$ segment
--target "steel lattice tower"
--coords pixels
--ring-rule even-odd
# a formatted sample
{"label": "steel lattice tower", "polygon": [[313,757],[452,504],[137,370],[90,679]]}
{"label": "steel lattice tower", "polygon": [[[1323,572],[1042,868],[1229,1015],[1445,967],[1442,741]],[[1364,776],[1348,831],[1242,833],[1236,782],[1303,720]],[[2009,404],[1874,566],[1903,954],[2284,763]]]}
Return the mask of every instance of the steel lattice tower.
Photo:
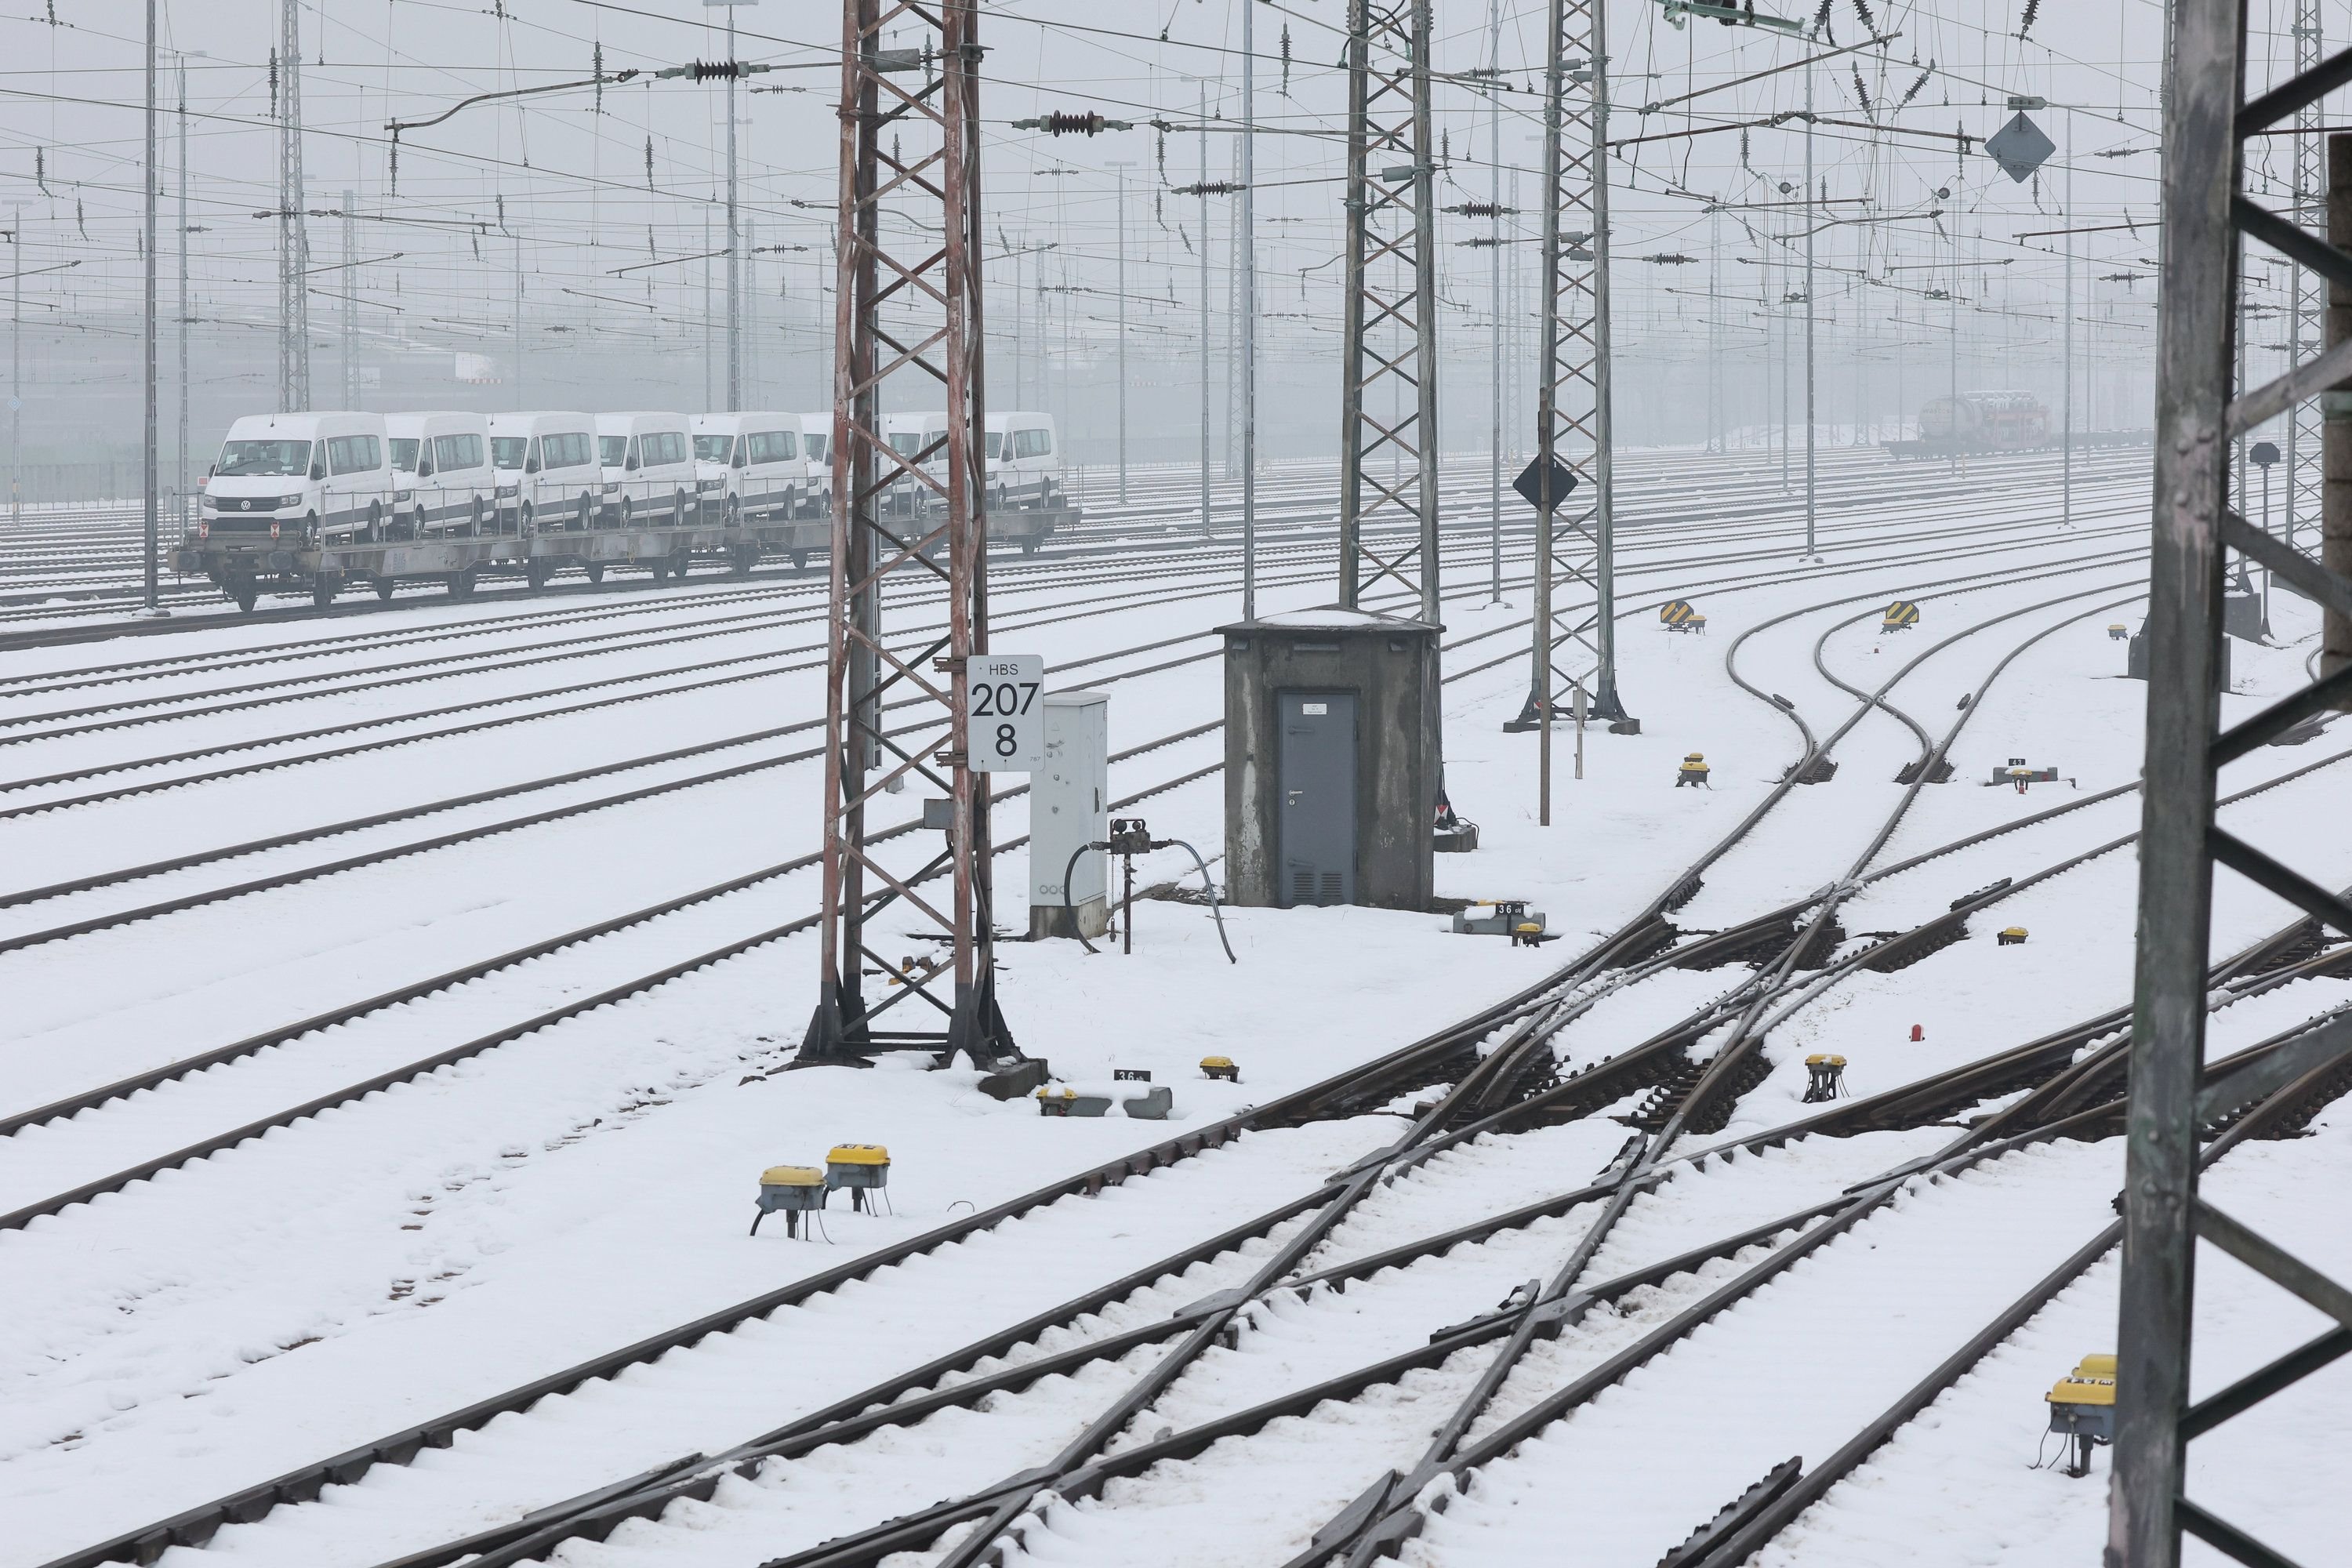
{"label": "steel lattice tower", "polygon": [[[2326,239],[2243,195],[2242,149],[2352,80],[2352,49],[2319,64],[2251,100],[2244,99],[2244,0],[2173,0],[2168,41],[2147,695],[2108,1568],[2176,1568],[2185,1531],[2243,1563],[2286,1562],[2184,1495],[2187,1443],[2352,1349],[2352,1294],[2200,1196],[2200,1131],[2264,1094],[2314,1091],[2352,1054],[2352,1018],[2335,1016],[2246,1061],[2210,1065],[2204,1058],[2214,866],[2218,862],[2303,910],[2317,925],[2352,935],[2352,906],[2295,868],[2218,826],[2215,809],[2220,771],[2314,714],[2352,704],[2352,477],[2330,480],[2324,488],[2324,564],[2310,560],[2235,515],[2227,507],[2231,446],[2234,438],[2352,380],[2352,135],[2331,135],[2326,150]],[[2227,730],[2220,729],[2219,659],[2228,552],[2259,562],[2326,609],[2323,676],[2315,683]],[[2200,1240],[2218,1247],[2333,1320],[2333,1326],[2301,1347],[2193,1404],[2189,1400],[2195,1278]],[[2244,240],[2317,274],[2327,289],[2326,348],[2284,376],[2231,397],[2231,364],[2240,285],[2234,254]],[[2352,476],[2352,418],[2330,413],[2320,426],[2338,472]]]}
{"label": "steel lattice tower", "polygon": [[[2320,411],[2317,403],[2305,401],[2291,411],[2285,433],[2285,538],[2293,543],[2304,524],[2317,527],[2322,483]],[[2292,145],[2293,201],[2290,220],[2307,229],[2324,227],[2325,184],[2315,103],[2297,112]],[[2289,278],[2289,363],[2298,363],[2317,349],[2323,337],[2324,282],[2315,273],[2297,268]],[[2295,69],[2298,76],[2314,69],[2321,59],[2320,0],[2296,0],[2294,33]]]}
{"label": "steel lattice tower", "polygon": [[302,157],[302,121],[300,94],[300,11],[298,0],[281,0],[278,96],[278,405],[281,411],[305,411],[311,406],[307,280],[309,256],[304,205],[306,197]]}
{"label": "steel lattice tower", "polygon": [[[1349,60],[1349,118],[1341,443],[1341,604],[1353,608],[1385,583],[1402,592],[1419,619],[1439,619],[1438,458],[1433,135],[1430,125],[1430,0],[1351,0]],[[1408,522],[1392,545],[1369,534],[1368,525],[1384,514]],[[1388,459],[1402,459],[1395,479],[1382,477]]]}
{"label": "steel lattice tower", "polygon": [[[925,7],[907,0],[845,0],[835,309],[833,530],[829,605],[820,997],[799,1057],[803,1063],[847,1060],[876,1049],[929,1048],[994,1068],[1017,1058],[996,1005],[992,959],[990,823],[983,778],[967,766],[967,661],[986,649],[983,403],[977,6]],[[873,849],[888,826],[867,820],[877,799],[911,781],[950,803],[943,846],[914,869],[886,868]],[[946,629],[917,647],[886,642],[881,623],[885,589],[947,588]],[[944,391],[947,431],[918,453],[898,454],[884,435],[884,387],[900,387],[891,402],[919,406]],[[906,958],[902,936],[886,955],[868,929],[888,910],[948,953]],[[894,484],[918,498],[907,520],[885,510]],[[871,1003],[863,984],[869,973],[886,978],[889,994]]]}
{"label": "steel lattice tower", "polygon": [[[1550,0],[1545,115],[1545,211],[1542,244],[1546,294],[1538,370],[1537,464],[1545,476],[1556,460],[1576,477],[1574,489],[1538,509],[1530,690],[1522,712],[1507,729],[1536,729],[1563,680],[1584,688],[1592,715],[1612,721],[1627,717],[1616,689],[1607,211],[1605,27],[1601,0]],[[1559,589],[1580,584],[1592,595],[1589,605],[1562,605]]]}

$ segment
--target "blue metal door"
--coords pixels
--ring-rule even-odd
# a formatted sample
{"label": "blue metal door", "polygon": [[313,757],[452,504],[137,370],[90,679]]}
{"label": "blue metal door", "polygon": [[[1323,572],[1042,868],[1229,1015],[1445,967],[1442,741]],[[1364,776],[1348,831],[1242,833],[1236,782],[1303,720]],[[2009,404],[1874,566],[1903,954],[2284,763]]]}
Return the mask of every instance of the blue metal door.
{"label": "blue metal door", "polygon": [[1356,892],[1357,700],[1355,694],[1284,691],[1277,694],[1282,734],[1278,768],[1282,906],[1352,904]]}

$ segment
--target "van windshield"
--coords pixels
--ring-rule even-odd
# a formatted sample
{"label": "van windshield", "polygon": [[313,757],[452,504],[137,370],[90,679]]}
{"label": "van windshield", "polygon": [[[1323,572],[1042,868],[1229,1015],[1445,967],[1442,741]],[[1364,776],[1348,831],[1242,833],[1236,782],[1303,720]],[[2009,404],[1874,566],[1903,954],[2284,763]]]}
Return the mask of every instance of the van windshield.
{"label": "van windshield", "polygon": [[599,461],[605,468],[620,468],[625,464],[628,440],[625,436],[602,436],[598,441]]}
{"label": "van windshield", "polygon": [[232,440],[226,442],[215,472],[227,477],[291,477],[308,474],[312,443],[295,440]]}
{"label": "van windshield", "polygon": [[499,469],[519,470],[524,467],[530,438],[519,437],[493,437],[490,443],[493,465]]}
{"label": "van windshield", "polygon": [[697,435],[694,438],[694,451],[697,460],[714,463],[727,463],[730,458],[734,437],[728,435]]}
{"label": "van windshield", "polygon": [[420,441],[416,439],[404,438],[392,438],[389,442],[393,467],[399,471],[412,473],[415,471]]}

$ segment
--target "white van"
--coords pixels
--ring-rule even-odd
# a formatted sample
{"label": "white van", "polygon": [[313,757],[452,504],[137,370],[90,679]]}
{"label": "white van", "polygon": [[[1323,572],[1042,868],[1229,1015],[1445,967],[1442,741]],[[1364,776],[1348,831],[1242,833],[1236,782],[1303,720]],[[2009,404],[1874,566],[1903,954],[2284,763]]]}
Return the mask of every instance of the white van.
{"label": "white van", "polygon": [[481,414],[463,412],[389,413],[385,418],[391,462],[397,477],[395,531],[414,540],[438,533],[479,534],[489,522],[498,484],[490,459],[488,419]]}
{"label": "white van", "polygon": [[219,533],[261,534],[304,543],[385,537],[394,502],[394,472],[390,466],[383,416],[353,411],[247,416],[233,423],[215,465],[207,475],[200,504],[199,538]]}
{"label": "white van", "polygon": [[699,504],[708,517],[716,507],[730,527],[744,518],[779,521],[799,515],[805,481],[797,414],[738,412],[698,416],[691,420]]}
{"label": "white van", "polygon": [[799,421],[806,479],[803,493],[811,515],[830,516],[832,510],[833,472],[831,446],[833,414],[801,414]]}
{"label": "white van", "polygon": [[625,526],[655,522],[685,524],[695,521],[698,478],[687,417],[676,413],[633,412],[597,415],[594,422],[603,481],[602,524]]}
{"label": "white van", "polygon": [[[944,484],[946,415],[942,412],[885,415],[884,435],[891,449],[910,459],[936,446],[922,462],[921,468]],[[883,510],[893,513],[929,511],[940,504],[939,492],[908,477],[893,465],[887,469],[893,477],[884,498]],[[885,465],[877,460],[876,479],[883,478]]]}
{"label": "white van", "polygon": [[601,479],[597,466],[593,419],[583,413],[542,411],[491,415],[488,425],[496,479],[497,529],[529,536],[538,532],[585,527],[592,519]]}
{"label": "white van", "polygon": [[986,422],[985,452],[990,509],[993,510],[1013,506],[1045,508],[1066,505],[1062,479],[1062,465],[1054,417],[1045,413],[1013,411],[988,416]]}

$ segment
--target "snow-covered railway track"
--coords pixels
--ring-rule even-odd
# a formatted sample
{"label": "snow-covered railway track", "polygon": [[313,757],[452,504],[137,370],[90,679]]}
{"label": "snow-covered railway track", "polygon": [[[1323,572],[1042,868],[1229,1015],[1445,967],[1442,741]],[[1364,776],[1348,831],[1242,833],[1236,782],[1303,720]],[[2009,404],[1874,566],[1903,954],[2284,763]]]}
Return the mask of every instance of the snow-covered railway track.
{"label": "snow-covered railway track", "polygon": [[[238,1147],[272,1131],[358,1102],[811,928],[818,917],[808,913],[771,924],[773,913],[746,904],[821,861],[811,853],[430,977],[0,1119],[0,1133],[17,1140],[26,1129],[62,1125],[33,1148],[20,1142],[1,1146],[0,1169],[16,1168],[18,1203],[0,1215],[2,1233]],[[407,1011],[364,1040],[347,1033],[370,1018],[442,997],[457,1033],[488,1012],[528,1015],[418,1058],[412,1041],[420,1019]],[[73,1162],[78,1143],[81,1163],[96,1156],[101,1168],[68,1188],[26,1201],[22,1181],[52,1180],[59,1163]],[[102,1167],[127,1148],[184,1133],[192,1121],[220,1129],[110,1170]],[[219,1073],[306,1041],[332,1043],[334,1050],[271,1055],[268,1069],[224,1078]],[[1201,776],[1199,768],[1112,801],[1111,809],[1124,809]],[[1188,730],[1118,754],[1124,763],[1199,733]],[[384,1065],[355,1081],[345,1080],[353,1057],[373,1055]],[[919,819],[869,836],[876,843],[920,831]],[[193,1083],[188,1107],[152,1092]],[[314,1090],[290,1106],[283,1102],[289,1082]],[[999,844],[995,852],[1008,855],[1026,844],[1025,837]],[[609,979],[616,969],[639,971],[615,984]]]}
{"label": "snow-covered railway track", "polygon": [[[443,652],[352,670],[278,674],[261,681],[183,691],[155,692],[49,711],[0,712],[0,744],[55,739],[182,718],[205,718],[289,702],[360,694],[417,681],[491,675],[607,654],[624,655],[821,621],[821,604],[712,615],[734,598],[774,598],[780,590],[712,595],[681,606],[693,619],[665,627],[598,629],[549,640],[475,651]],[[1000,595],[1114,585],[1129,587],[1100,601],[1106,606],[1146,595],[1161,602],[1167,595],[1134,585],[1169,577],[1183,578],[1190,597],[1202,596],[1202,562],[1191,555],[1163,566],[1088,560],[993,573]],[[1778,558],[1778,546],[1759,543],[1713,520],[1671,531],[1714,548],[1703,555],[1649,561],[1637,542],[1627,542],[1624,570],[1637,574]],[[1956,540],[2034,526],[2032,517],[1961,528],[1885,534],[1889,516],[1937,510],[1935,501],[1908,497],[1901,508],[1880,508],[1870,523],[1871,542],[1925,542],[1939,531]],[[1284,585],[1286,565],[1305,565],[1299,583],[1316,580],[1328,543],[1260,545],[1259,556],[1270,587]],[[103,684],[98,671],[78,670],[69,684],[0,690],[0,700]],[[160,669],[142,660],[131,672],[143,683],[218,666]],[[1482,543],[1457,538],[1447,548],[1457,565],[1475,563]],[[1224,548],[1207,583],[1208,593],[1239,572]],[[891,602],[895,611],[938,605],[941,595],[925,592]],[[358,639],[337,638],[339,658],[362,652]],[[285,663],[298,656],[280,647],[259,662]],[[411,633],[391,646],[410,647],[435,635]],[[770,651],[769,658],[807,654],[811,647]],[[1516,540],[1510,556],[1524,561],[1528,546]],[[784,589],[784,597],[814,596],[814,590]],[[1720,547],[1736,542],[1740,547],[1727,555]],[[679,676],[687,668],[652,672]]]}
{"label": "snow-covered railway track", "polygon": [[[1475,1060],[1475,1039],[1458,1036],[1439,1047],[1417,1054],[1419,1059],[1402,1064],[1393,1059],[1385,1068],[1390,1083],[1421,1073],[1423,1082],[1431,1067],[1450,1060],[1460,1061],[1466,1056]],[[1575,980],[1580,970],[1589,973],[1608,959],[1611,946],[1605,943],[1587,963],[1573,966],[1555,980],[1555,990],[1559,980]],[[1447,1124],[1450,1107],[1441,1107],[1422,1120],[1425,1130],[1434,1130]],[[1368,1079],[1380,1079],[1381,1071],[1365,1074]],[[1628,931],[1640,929],[1638,921]],[[1523,1009],[1528,1005],[1523,997]]]}

